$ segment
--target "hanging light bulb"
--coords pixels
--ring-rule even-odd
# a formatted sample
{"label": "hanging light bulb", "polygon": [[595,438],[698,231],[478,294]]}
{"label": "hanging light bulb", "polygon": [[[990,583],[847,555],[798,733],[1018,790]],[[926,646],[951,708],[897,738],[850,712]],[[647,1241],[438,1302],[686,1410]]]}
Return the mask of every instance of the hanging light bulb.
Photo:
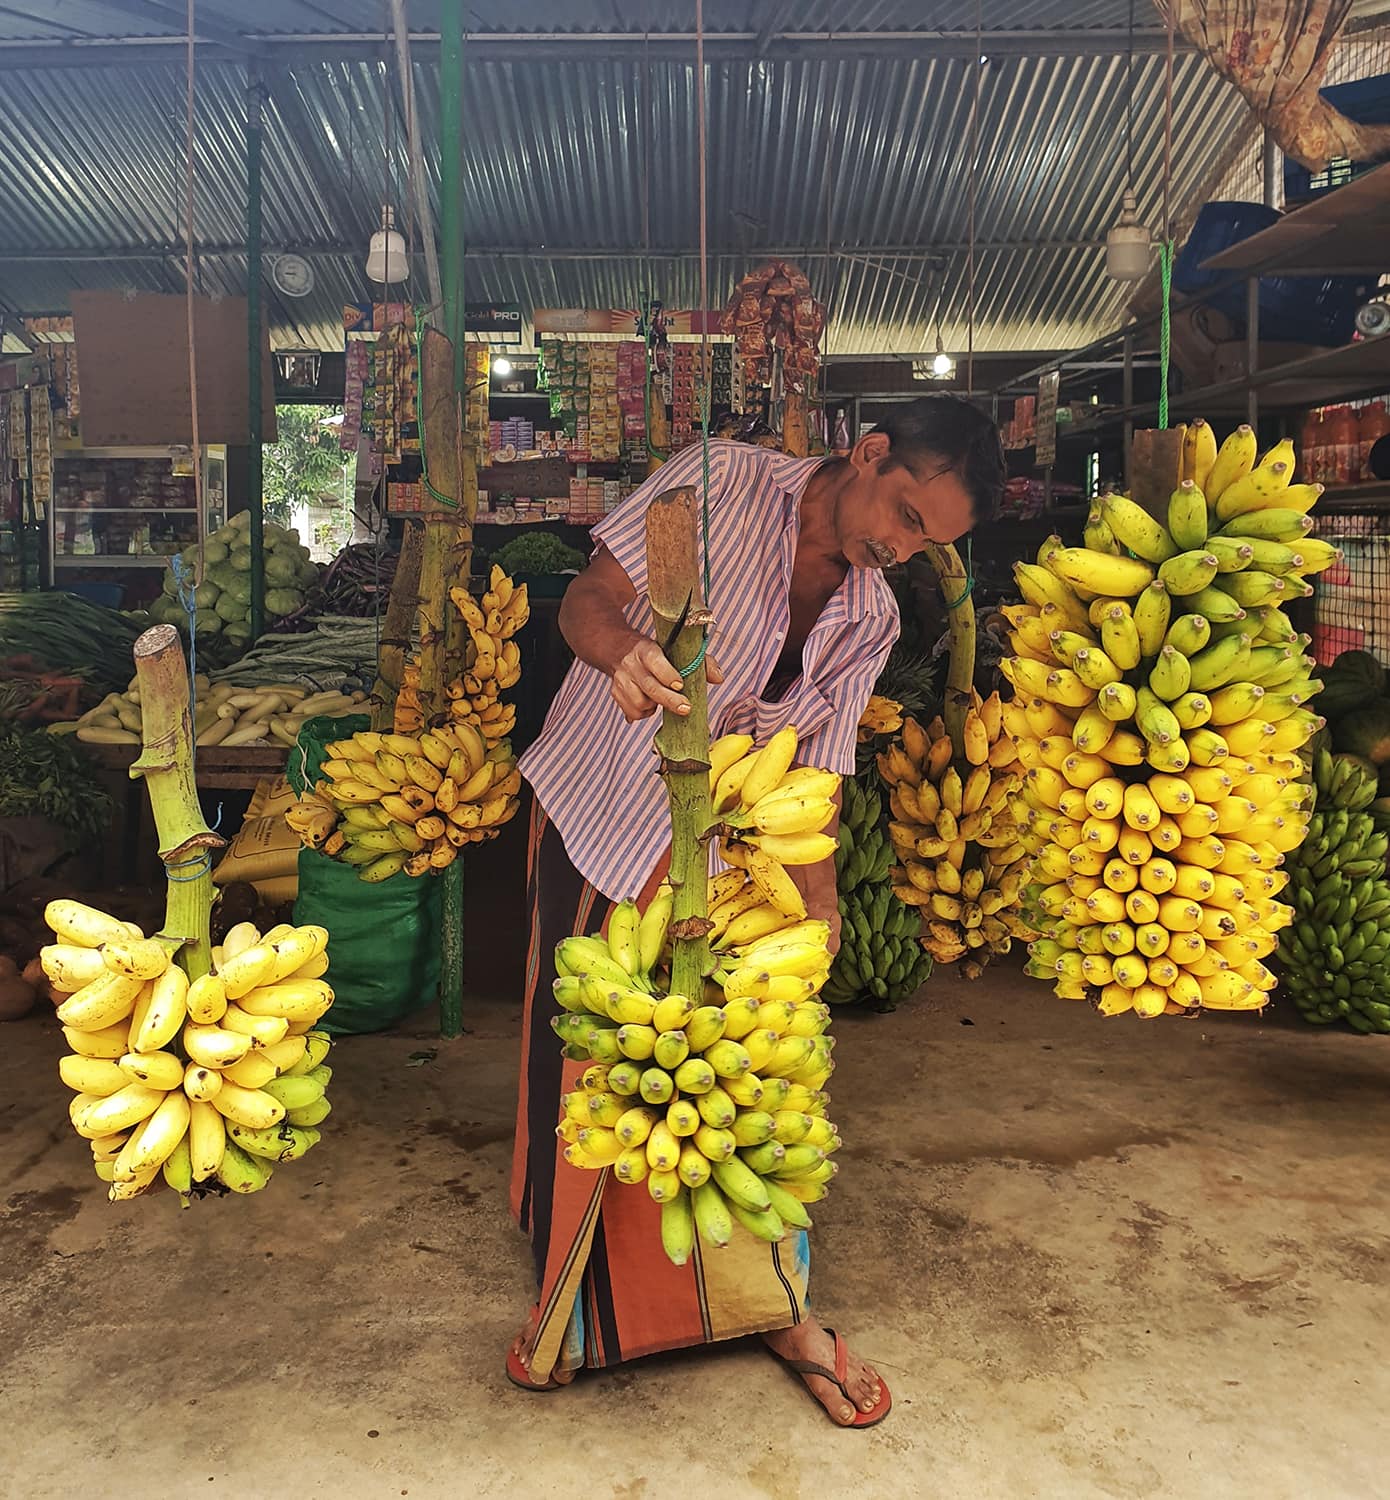
{"label": "hanging light bulb", "polygon": [[374,281],[388,285],[405,281],[409,272],[404,240],[395,227],[393,208],[383,204],[380,228],[372,235],[365,269],[368,277]]}
{"label": "hanging light bulb", "polygon": [[936,350],[931,365],[931,372],[934,379],[944,380],[949,379],[954,375],[956,367],[954,359],[945,352],[941,334],[938,329],[936,344]]}
{"label": "hanging light bulb", "polygon": [[1126,190],[1123,196],[1120,218],[1106,235],[1106,267],[1108,275],[1119,281],[1141,281],[1148,272],[1151,253],[1151,235],[1147,228],[1138,221],[1137,202],[1132,191]]}
{"label": "hanging light bulb", "polygon": [[513,364],[506,356],[500,355],[493,358],[491,365],[491,372],[500,378],[508,378],[513,372]]}

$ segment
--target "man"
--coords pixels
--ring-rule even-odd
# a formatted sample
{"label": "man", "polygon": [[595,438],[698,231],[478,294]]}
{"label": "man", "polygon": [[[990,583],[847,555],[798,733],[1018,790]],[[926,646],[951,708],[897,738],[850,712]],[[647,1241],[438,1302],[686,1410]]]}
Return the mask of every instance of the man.
{"label": "man", "polygon": [[[664,786],[654,769],[651,716],[660,709],[689,713],[681,681],[652,636],[646,596],[645,517],[650,500],[667,488],[705,484],[704,453],[697,446],[663,468],[595,529],[596,554],[564,598],[560,626],[577,659],[521,769],[535,791],[529,865],[532,924],[512,1198],[514,1214],[532,1239],[541,1297],[508,1355],[508,1374],[529,1389],[554,1389],[584,1366],[602,1366],[674,1347],[755,1333],[797,1373],[838,1425],[867,1426],[887,1415],[888,1396],[877,1374],[807,1313],[808,1252],[804,1233],[771,1247],[747,1235],[678,1269],[661,1250],[656,1207],[645,1194],[565,1164],[554,1133],[563,1095],[583,1068],[564,1061],[549,1025],[551,954],[562,937],[599,929],[611,902],[653,891],[669,853],[670,826]],[[1004,486],[1004,457],[995,427],[969,402],[943,394],[906,404],[843,458],[801,460],[737,443],[711,442],[708,471],[710,608],[715,621],[708,671],[711,735],[746,732],[762,743],[787,723],[798,728],[800,763],[853,774],[857,723],[899,629],[896,601],[881,571],[936,542],[950,542],[993,513]],[[811,913],[839,926],[833,861],[795,871]]]}

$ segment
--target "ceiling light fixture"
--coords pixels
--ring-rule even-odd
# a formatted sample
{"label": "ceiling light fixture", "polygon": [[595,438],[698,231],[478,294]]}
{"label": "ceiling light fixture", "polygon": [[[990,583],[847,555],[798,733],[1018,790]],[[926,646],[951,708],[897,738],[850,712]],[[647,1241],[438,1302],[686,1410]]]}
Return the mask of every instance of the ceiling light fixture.
{"label": "ceiling light fixture", "polygon": [[382,205],[381,227],[372,236],[365,269],[368,277],[373,281],[387,285],[406,281],[409,269],[403,237],[395,227],[393,210],[390,205]]}
{"label": "ceiling light fixture", "polygon": [[497,356],[492,360],[491,369],[493,375],[504,379],[512,375],[514,367],[511,360],[504,356]]}

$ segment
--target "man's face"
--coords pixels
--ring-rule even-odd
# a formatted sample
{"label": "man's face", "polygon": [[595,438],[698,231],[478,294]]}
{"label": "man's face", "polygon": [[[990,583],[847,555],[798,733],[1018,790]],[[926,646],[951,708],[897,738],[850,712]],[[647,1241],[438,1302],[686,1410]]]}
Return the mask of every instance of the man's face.
{"label": "man's face", "polygon": [[851,479],[842,494],[837,514],[837,530],[842,551],[852,566],[883,568],[902,562],[922,551],[928,542],[951,543],[968,531],[972,522],[972,502],[957,472],[922,461],[918,472],[889,458],[885,438],[870,434],[850,454]]}

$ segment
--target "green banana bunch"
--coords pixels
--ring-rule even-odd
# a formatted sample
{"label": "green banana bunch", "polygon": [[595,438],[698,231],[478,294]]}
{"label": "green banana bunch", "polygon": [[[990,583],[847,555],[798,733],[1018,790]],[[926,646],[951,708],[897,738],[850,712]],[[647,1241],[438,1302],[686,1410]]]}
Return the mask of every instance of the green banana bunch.
{"label": "green banana bunch", "polygon": [[894,898],[889,873],[896,858],[887,831],[883,799],[867,778],[846,778],[843,784],[840,842],[836,857],[842,941],[821,996],[828,1002],[847,1004],[866,1000],[887,1011],[914,993],[931,973],[931,960],[920,944],[921,918],[919,912]]}
{"label": "green banana bunch", "polygon": [[1279,951],[1285,965],[1284,986],[1305,1020],[1323,1026],[1340,1020],[1361,1034],[1390,1033],[1390,991],[1383,977],[1390,962],[1390,882],[1386,877],[1386,856],[1390,838],[1368,809],[1377,796],[1378,780],[1373,768],[1355,756],[1331,754],[1324,745],[1313,753],[1312,780],[1315,802],[1305,842],[1289,856],[1290,894],[1297,919],[1281,934]]}

